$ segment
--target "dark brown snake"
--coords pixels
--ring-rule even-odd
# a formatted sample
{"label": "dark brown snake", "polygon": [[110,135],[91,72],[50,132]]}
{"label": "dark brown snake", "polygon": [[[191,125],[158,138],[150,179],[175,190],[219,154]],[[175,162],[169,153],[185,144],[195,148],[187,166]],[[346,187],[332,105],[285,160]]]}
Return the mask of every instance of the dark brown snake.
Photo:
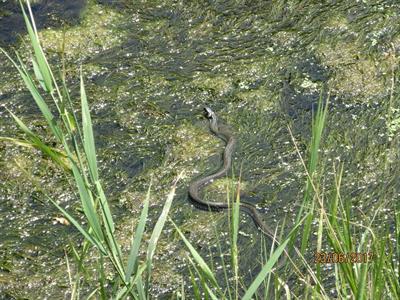
{"label": "dark brown snake", "polygon": [[[216,202],[204,200],[200,195],[200,189],[209,184],[214,180],[226,175],[231,166],[232,156],[236,142],[235,138],[230,131],[223,127],[218,125],[217,115],[208,107],[204,107],[206,117],[210,120],[210,130],[217,136],[226,142],[226,146],[224,150],[223,159],[223,164],[218,171],[210,175],[193,181],[189,186],[189,195],[194,205],[199,208],[205,210],[218,211],[231,208],[229,204],[225,202]],[[263,234],[264,234],[272,240],[279,244],[276,239],[274,233],[262,220],[262,218],[255,206],[249,203],[240,201],[240,209],[252,217],[253,221]]]}

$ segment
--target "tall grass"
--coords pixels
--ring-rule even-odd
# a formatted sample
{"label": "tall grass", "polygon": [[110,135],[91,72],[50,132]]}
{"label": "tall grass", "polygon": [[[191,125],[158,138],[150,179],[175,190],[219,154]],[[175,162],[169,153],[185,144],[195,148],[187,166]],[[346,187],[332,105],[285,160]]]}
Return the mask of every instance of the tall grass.
{"label": "tall grass", "polygon": [[[309,148],[308,166],[306,169],[307,176],[305,190],[302,203],[296,217],[296,225],[305,214],[307,215],[301,239],[301,253],[304,254],[309,241],[311,229],[311,224],[314,218],[315,201],[313,201],[315,196],[318,196],[318,181],[317,170],[319,159],[319,152],[322,135],[326,121],[329,101],[329,95],[325,101],[323,101],[323,92],[321,92],[316,113],[312,120],[311,142]],[[290,128],[289,129],[290,133],[293,138]],[[293,244],[294,240],[290,242]]]}
{"label": "tall grass", "polygon": [[[227,200],[232,206],[230,210],[230,228],[229,226],[231,264],[229,268],[224,262],[221,246],[218,241],[218,246],[224,275],[222,280],[217,279],[214,266],[212,261],[208,264],[195,249],[194,247],[172,220],[171,221],[179,235],[190,252],[188,259],[191,265],[190,269],[191,279],[195,299],[255,299],[259,299],[260,288],[263,288],[265,295],[273,294],[280,290],[281,286],[284,286],[284,281],[278,281],[273,290],[269,290],[268,285],[268,276],[272,274],[276,269],[278,261],[283,254],[291,238],[298,228],[303,223],[304,218],[289,232],[284,240],[280,242],[276,249],[274,249],[275,244],[272,243],[269,256],[263,255],[263,262],[261,269],[252,282],[247,285],[242,281],[242,277],[239,272],[240,256],[238,245],[240,198],[240,182],[237,187],[237,191],[236,196],[232,193],[230,197],[228,196]],[[192,269],[199,279],[200,283],[197,284]],[[229,279],[228,274],[233,274],[233,283]],[[229,187],[227,195],[234,189]],[[287,297],[290,297],[290,293],[286,288]],[[220,235],[215,229],[215,236]]]}
{"label": "tall grass", "polygon": [[[368,253],[368,259],[361,262],[354,259],[346,262],[333,264],[334,278],[327,280],[327,273],[321,264],[317,263],[314,269],[307,268],[308,278],[314,279],[307,281],[306,291],[307,299],[319,298],[324,299],[329,299],[326,285],[334,282],[336,297],[343,299],[396,299],[400,299],[399,262],[399,253],[394,250],[399,248],[400,238],[398,227],[399,221],[399,207],[395,204],[393,220],[395,224],[396,232],[391,232],[387,229],[378,233],[373,229],[372,225],[378,215],[383,212],[386,203],[382,199],[374,215],[365,225],[353,220],[353,209],[350,198],[341,196],[341,188],[344,165],[339,163],[339,169],[333,164],[334,184],[330,189],[330,193],[322,191],[319,187],[319,183],[323,178],[322,171],[318,172],[319,151],[321,139],[327,116],[328,100],[324,106],[320,98],[318,109],[313,120],[312,135],[308,160],[308,166],[302,157],[290,129],[291,136],[307,177],[303,202],[298,212],[297,219],[307,210],[308,213],[302,234],[296,234],[293,238],[300,238],[301,246],[301,254],[313,248],[315,253],[325,252],[324,248],[330,248],[332,253],[343,256],[352,257],[351,253]],[[312,223],[315,219],[319,220],[315,229],[317,233],[316,246],[310,238]],[[323,243],[328,243],[329,247],[323,247]],[[321,169],[327,167],[321,165]]]}
{"label": "tall grass", "polygon": [[[48,62],[41,46],[29,1],[27,1],[27,13],[24,5],[20,2],[31,45],[34,54],[31,60],[33,68],[33,75],[29,72],[28,67],[16,52],[16,60],[2,49],[1,50],[15,66],[41,112],[56,142],[63,150],[59,150],[49,146],[25,124],[23,120],[11,112],[10,113],[19,127],[25,134],[25,141],[7,138],[8,140],[27,146],[36,147],[46,154],[58,165],[72,174],[77,188],[86,225],[82,225],[77,219],[63,208],[54,200],[46,195],[49,201],[60,210],[65,217],[81,234],[85,239],[82,249],[78,250],[72,247],[74,256],[79,266],[78,270],[84,271],[84,264],[85,256],[90,246],[96,247],[99,255],[98,264],[100,272],[99,279],[99,287],[93,290],[92,295],[97,295],[104,299],[114,298],[122,299],[128,296],[138,299],[148,299],[151,285],[151,274],[155,249],[172,203],[176,184],[180,176],[176,180],[165,202],[163,209],[151,235],[147,248],[147,255],[143,262],[139,260],[139,248],[143,244],[142,240],[147,219],[150,194],[150,186],[147,194],[136,230],[132,240],[130,252],[126,260],[121,250],[121,246],[117,240],[115,230],[115,225],[110,208],[99,177],[92,123],[82,72],[80,76],[81,125],[75,111],[65,81],[65,76],[57,80]],[[80,274],[76,274],[74,284],[70,273],[71,289],[71,299],[80,298],[79,292],[81,285]],[[105,260],[111,264],[114,276],[112,293],[106,286],[108,274],[104,271]],[[50,107],[45,100],[47,96],[51,101]],[[68,260],[67,265],[70,271]]]}

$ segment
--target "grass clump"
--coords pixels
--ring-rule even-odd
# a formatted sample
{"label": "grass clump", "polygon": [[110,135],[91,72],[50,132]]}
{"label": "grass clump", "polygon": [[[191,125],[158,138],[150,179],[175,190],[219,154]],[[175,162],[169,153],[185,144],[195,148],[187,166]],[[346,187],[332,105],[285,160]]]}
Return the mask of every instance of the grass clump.
{"label": "grass clump", "polygon": [[[30,6],[28,0],[27,5],[28,14],[20,1],[34,55],[32,59],[34,74],[30,73],[27,66],[16,52],[16,61],[5,50],[1,50],[13,63],[31,94],[42,114],[57,144],[61,146],[62,150],[47,145],[39,136],[29,129],[22,119],[10,112],[16,123],[25,134],[25,140],[3,138],[21,145],[38,148],[58,165],[73,176],[79,195],[86,225],[82,225],[77,218],[60,206],[50,197],[46,196],[60,211],[63,215],[81,234],[86,239],[81,249],[72,248],[74,256],[79,267],[74,277],[70,273],[71,299],[80,298],[81,280],[81,272],[85,272],[84,260],[91,245],[98,251],[99,276],[98,280],[99,286],[91,292],[90,296],[97,295],[104,299],[112,298],[119,299],[130,297],[143,299],[148,297],[151,284],[151,275],[154,252],[169,211],[175,191],[176,181],[168,196],[160,216],[155,226],[149,241],[144,261],[139,261],[139,249],[141,245],[147,219],[150,194],[150,186],[147,194],[136,230],[128,257],[124,257],[115,232],[115,225],[110,208],[99,177],[92,123],[81,69],[80,82],[81,116],[76,115],[65,81],[64,73],[58,81],[52,71],[41,46]],[[109,276],[104,269],[105,260],[112,266],[112,281],[107,280]],[[46,103],[43,93],[52,100],[52,108]],[[56,113],[52,112],[53,106]]]}
{"label": "grass clump", "polygon": [[[398,276],[399,270],[399,254],[396,249],[400,243],[398,231],[399,215],[398,204],[393,207],[395,233],[387,229],[373,229],[378,215],[382,214],[387,203],[385,199],[380,200],[379,204],[370,220],[355,210],[350,198],[341,194],[344,164],[339,161],[333,168],[334,177],[332,187],[320,186],[325,179],[321,170],[327,168],[320,156],[320,146],[327,116],[328,100],[323,107],[321,99],[319,106],[313,120],[312,135],[307,166],[292,135],[293,141],[307,177],[303,201],[297,215],[297,220],[306,214],[302,233],[296,234],[293,239],[298,241],[301,245],[301,254],[305,254],[315,249],[313,257],[315,268],[306,267],[306,287],[304,293],[307,299],[329,299],[333,295],[341,299],[376,299],[380,298],[397,299],[400,295]],[[316,241],[310,237],[313,231],[316,236]],[[363,217],[361,221],[354,221],[355,218]],[[328,276],[327,270],[335,271]]]}

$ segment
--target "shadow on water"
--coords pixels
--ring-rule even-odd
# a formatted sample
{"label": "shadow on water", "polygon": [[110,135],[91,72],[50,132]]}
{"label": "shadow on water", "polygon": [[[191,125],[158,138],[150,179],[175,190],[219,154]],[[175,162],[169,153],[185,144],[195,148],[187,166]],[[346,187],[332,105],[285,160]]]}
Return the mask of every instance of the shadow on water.
{"label": "shadow on water", "polygon": [[[57,28],[65,25],[69,26],[79,24],[81,17],[86,5],[86,0],[71,0],[67,1],[57,0],[45,0],[37,2],[32,1],[32,11],[35,17],[35,21],[38,29],[49,28],[47,27]],[[6,46],[14,43],[17,41],[18,35],[25,34],[26,30],[18,1],[2,1],[0,5],[0,46]]]}

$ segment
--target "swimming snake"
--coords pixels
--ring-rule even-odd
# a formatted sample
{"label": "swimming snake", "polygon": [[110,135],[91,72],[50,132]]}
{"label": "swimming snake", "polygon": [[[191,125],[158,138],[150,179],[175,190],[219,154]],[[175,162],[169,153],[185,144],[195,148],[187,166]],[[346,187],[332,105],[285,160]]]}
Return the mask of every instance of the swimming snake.
{"label": "swimming snake", "polygon": [[[214,111],[212,111],[209,107],[205,107],[204,109],[206,117],[210,120],[210,130],[217,136],[223,140],[226,144],[223,155],[223,164],[215,173],[192,181],[189,186],[189,195],[194,205],[199,208],[205,210],[218,211],[231,208],[231,206],[226,202],[220,202],[208,201],[200,196],[200,189],[211,183],[213,181],[226,175],[231,167],[232,160],[232,156],[236,142],[236,140],[232,133],[224,126],[219,125],[217,117]],[[240,201],[240,209],[250,215],[259,229],[263,233],[271,239],[276,241],[274,233],[262,220],[261,214],[254,205],[246,202]]]}

